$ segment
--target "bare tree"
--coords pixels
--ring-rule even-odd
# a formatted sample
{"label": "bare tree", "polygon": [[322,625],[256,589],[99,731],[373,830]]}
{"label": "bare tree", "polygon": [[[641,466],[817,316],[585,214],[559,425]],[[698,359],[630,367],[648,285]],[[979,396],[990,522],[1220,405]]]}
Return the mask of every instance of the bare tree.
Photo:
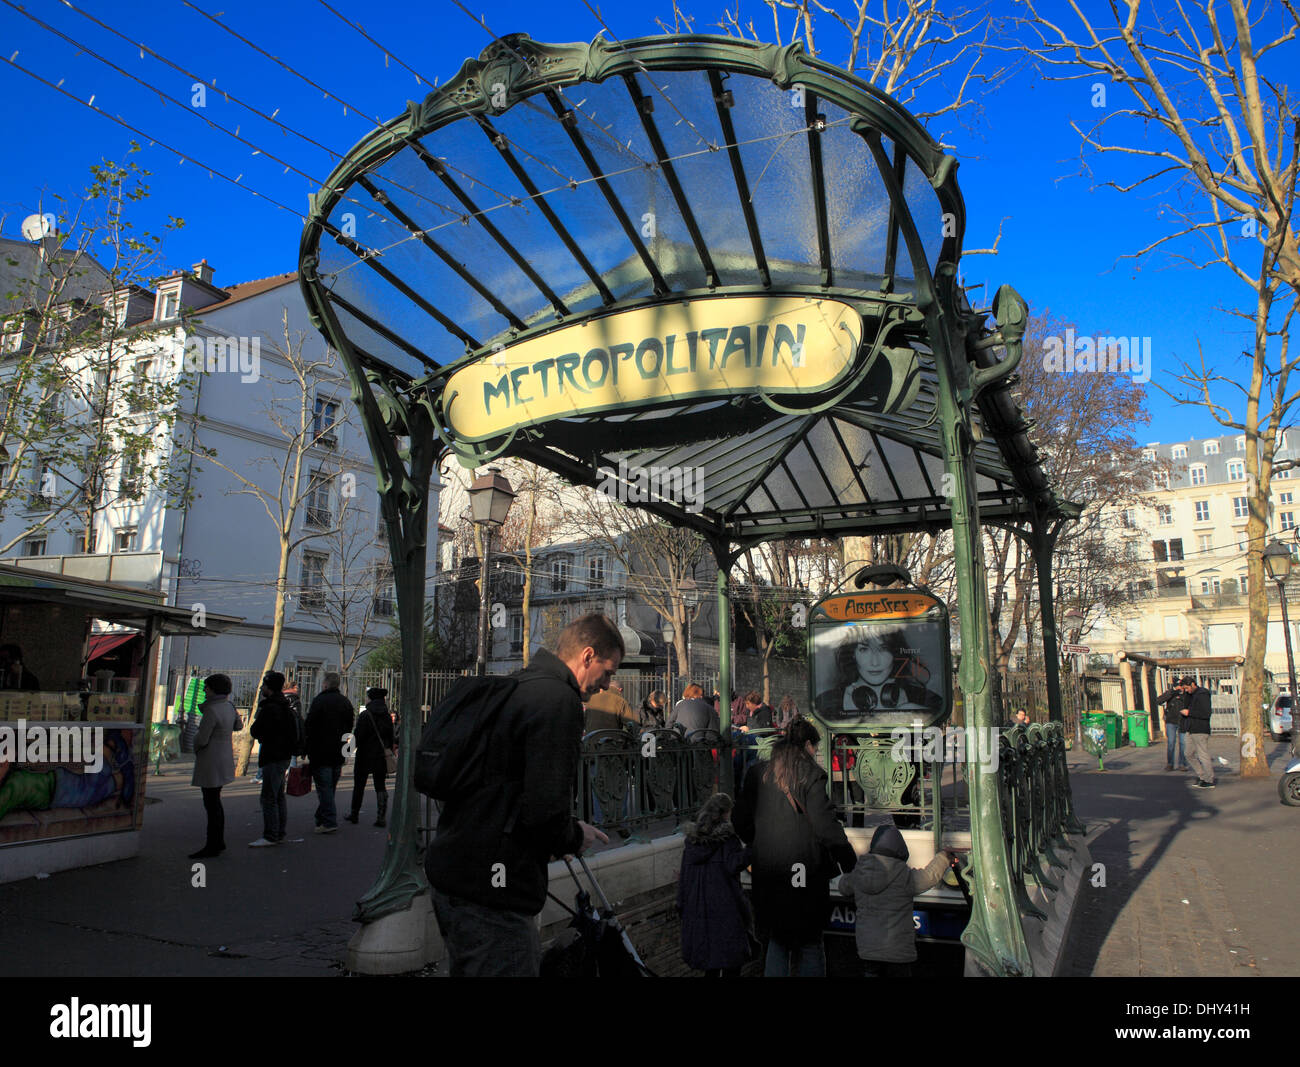
{"label": "bare tree", "polygon": [[[1252,12],[1249,0],[1183,2],[1167,13],[1146,10],[1135,0],[1109,6],[1109,17],[1095,18],[1071,3],[1073,29],[1061,26],[1028,3],[1029,51],[1052,79],[1092,79],[1093,100],[1103,105],[1100,121],[1086,129],[1076,125],[1085,158],[1117,156],[1132,177],[1099,183],[1121,192],[1163,193],[1162,208],[1175,222],[1168,233],[1130,255],[1139,258],[1159,250],[1196,269],[1220,269],[1238,280],[1249,295],[1235,311],[1251,323],[1252,343],[1243,351],[1246,373],[1183,362],[1170,394],[1181,402],[1204,406],[1225,429],[1245,434],[1248,502],[1248,638],[1241,696],[1242,736],[1264,737],[1262,716],[1268,601],[1262,554],[1268,535],[1268,514],[1276,448],[1297,396],[1291,382],[1290,330],[1300,302],[1300,256],[1295,217],[1300,117],[1286,78],[1295,71],[1294,48],[1300,17],[1290,0]],[[1243,747],[1242,776],[1269,774],[1261,745]],[[1118,86],[1128,107],[1105,107],[1108,86]]]}
{"label": "bare tree", "polygon": [[[185,473],[188,443],[173,437],[183,400],[195,381],[178,355],[190,319],[183,313],[163,326],[154,322],[147,289],[161,270],[161,236],[133,230],[127,205],[148,197],[147,172],[131,161],[121,164],[107,161],[91,167],[92,184],[72,203],[57,197],[43,198],[34,217],[30,245],[7,252],[0,270],[3,281],[3,335],[0,342],[0,510],[22,519],[0,547],[0,553],[61,523],[80,534],[80,551],[92,551],[97,518],[107,510],[157,494],[163,505],[184,506],[188,501]],[[145,321],[139,322],[141,301],[147,304]],[[180,228],[182,221],[173,218],[166,229]]]}

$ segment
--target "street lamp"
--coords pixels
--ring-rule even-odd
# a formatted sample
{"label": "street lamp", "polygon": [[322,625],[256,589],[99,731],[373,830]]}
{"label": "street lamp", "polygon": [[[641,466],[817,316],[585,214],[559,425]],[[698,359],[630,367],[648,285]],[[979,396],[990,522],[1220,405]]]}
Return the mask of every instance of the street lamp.
{"label": "street lamp", "polygon": [[493,529],[501,526],[505,521],[515,495],[509,482],[496,467],[491,467],[487,474],[479,476],[468,490],[471,512],[471,521],[480,528],[483,547],[480,582],[479,628],[476,673],[480,676],[486,675],[488,619],[488,570]]}
{"label": "street lamp", "polygon": [[1277,582],[1282,615],[1283,629],[1287,658],[1292,723],[1291,738],[1292,755],[1300,754],[1300,745],[1297,740],[1297,686],[1286,600],[1285,585],[1292,563],[1290,551],[1277,540],[1273,540],[1262,553],[1263,561],[1268,576]]}
{"label": "street lamp", "polygon": [[684,613],[687,627],[685,648],[688,674],[694,677],[694,672],[692,658],[693,653],[692,626],[694,613],[701,600],[701,593],[697,584],[692,577],[686,577],[679,585],[679,591],[685,608]]}
{"label": "street lamp", "polygon": [[673,691],[671,683],[673,647],[675,643],[676,631],[674,621],[666,617],[661,628],[661,632],[665,645],[666,654],[665,659],[666,675],[667,703],[671,706],[673,702]]}
{"label": "street lamp", "polygon": [[[1076,742],[1082,749],[1082,714],[1086,710],[1084,706],[1086,702],[1081,691],[1082,686],[1078,680],[1080,661],[1080,653],[1071,653],[1071,676],[1074,680],[1074,690],[1072,698],[1076,708]],[[1067,623],[1073,622],[1073,627],[1070,631],[1070,644],[1077,644],[1083,623],[1086,619],[1085,615],[1073,608],[1064,613],[1064,617]]]}

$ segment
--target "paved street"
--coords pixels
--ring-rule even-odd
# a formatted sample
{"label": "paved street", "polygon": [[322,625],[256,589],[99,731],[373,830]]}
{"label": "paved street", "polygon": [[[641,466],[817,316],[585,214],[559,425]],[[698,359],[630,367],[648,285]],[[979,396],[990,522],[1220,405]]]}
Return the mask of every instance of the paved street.
{"label": "paved street", "polygon": [[[1164,772],[1164,743],[1144,749],[1126,747],[1106,756],[1106,772],[1098,772],[1095,759],[1071,752],[1070,772],[1077,813],[1089,827],[1088,842],[1094,862],[1104,865],[1105,887],[1086,885],[1066,955],[1065,974],[1107,976],[1276,976],[1300,974],[1300,934],[1290,917],[1295,888],[1300,882],[1300,810],[1279,804],[1276,778],[1245,781],[1237,777],[1238,756],[1236,739],[1216,736],[1210,747],[1221,777],[1215,791],[1195,789],[1193,773]],[[1275,774],[1286,753],[1286,745],[1265,742]]]}
{"label": "paved street", "polygon": [[[188,853],[201,845],[204,813],[187,764],[173,764],[162,778],[151,776],[142,853],[136,859],[0,886],[0,972],[35,976],[155,975],[160,976],[329,976],[341,974],[340,957],[355,925],[349,920],[355,900],[368,888],[383,851],[383,831],[373,828],[373,792],[359,826],[344,823],[336,835],[311,834],[315,795],[290,799],[290,833],[303,841],[273,849],[248,849],[261,827],[256,784],[247,778],[225,789],[228,853],[206,863],[207,887],[194,888]],[[1095,862],[1104,865],[1105,886],[1086,887],[1066,954],[1064,973],[1077,976],[1211,976],[1300,974],[1300,933],[1288,919],[1293,887],[1300,883],[1300,851],[1295,846],[1300,811],[1278,804],[1275,779],[1246,782],[1236,777],[1235,742],[1215,738],[1211,752],[1231,761],[1214,792],[1192,789],[1192,775],[1163,772],[1163,748],[1123,749],[1107,758],[1107,771],[1098,773],[1095,760],[1071,753],[1071,772],[1077,810],[1089,827],[1088,842]],[[1275,763],[1285,755],[1285,745],[1269,745]],[[350,777],[344,777],[343,797],[350,795]]]}

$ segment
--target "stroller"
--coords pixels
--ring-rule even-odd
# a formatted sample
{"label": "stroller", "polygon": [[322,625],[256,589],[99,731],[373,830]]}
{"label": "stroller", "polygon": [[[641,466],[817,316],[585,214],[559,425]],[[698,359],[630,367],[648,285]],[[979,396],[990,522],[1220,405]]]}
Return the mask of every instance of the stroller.
{"label": "stroller", "polygon": [[564,860],[577,886],[574,908],[570,908],[548,891],[548,896],[573,916],[570,934],[547,950],[542,956],[540,976],[546,978],[607,977],[656,977],[640,957],[585,860],[579,855],[579,861],[599,902],[599,908],[593,906],[591,895],[579,879],[570,860]]}

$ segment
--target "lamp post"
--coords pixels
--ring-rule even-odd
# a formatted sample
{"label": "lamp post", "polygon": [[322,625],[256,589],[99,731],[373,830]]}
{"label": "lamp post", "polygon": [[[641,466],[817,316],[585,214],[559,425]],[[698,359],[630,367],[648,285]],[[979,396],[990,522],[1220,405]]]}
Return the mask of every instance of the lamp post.
{"label": "lamp post", "polygon": [[670,709],[674,701],[674,696],[671,683],[672,673],[672,667],[673,647],[675,643],[676,629],[673,620],[666,618],[661,628],[661,632],[665,645],[666,688],[667,692],[666,701]]}
{"label": "lamp post", "polygon": [[504,523],[515,495],[509,482],[496,467],[491,467],[487,473],[478,477],[468,490],[471,512],[471,521],[480,528],[483,545],[480,581],[479,627],[476,670],[478,676],[486,675],[488,620],[488,571],[492,532]]}
{"label": "lamp post", "polygon": [[[1082,749],[1082,715],[1086,709],[1083,707],[1084,701],[1079,680],[1079,653],[1071,653],[1071,674],[1074,684],[1074,691],[1073,698],[1076,705],[1076,743]],[[1085,615],[1076,609],[1071,609],[1063,615],[1067,623],[1072,622],[1074,627],[1070,630],[1070,644],[1077,644]]]}
{"label": "lamp post", "polygon": [[686,645],[685,645],[687,672],[691,679],[695,677],[692,658],[693,654],[692,625],[694,613],[701,600],[701,594],[697,584],[692,577],[687,577],[679,585],[679,590],[684,607],[684,614],[686,622]]}
{"label": "lamp post", "polygon": [[1292,561],[1289,550],[1277,540],[1273,540],[1262,553],[1264,566],[1269,577],[1277,582],[1287,657],[1292,724],[1291,737],[1291,749],[1293,757],[1300,753],[1300,746],[1297,742],[1297,700],[1296,677],[1286,600],[1285,583],[1291,569]]}

